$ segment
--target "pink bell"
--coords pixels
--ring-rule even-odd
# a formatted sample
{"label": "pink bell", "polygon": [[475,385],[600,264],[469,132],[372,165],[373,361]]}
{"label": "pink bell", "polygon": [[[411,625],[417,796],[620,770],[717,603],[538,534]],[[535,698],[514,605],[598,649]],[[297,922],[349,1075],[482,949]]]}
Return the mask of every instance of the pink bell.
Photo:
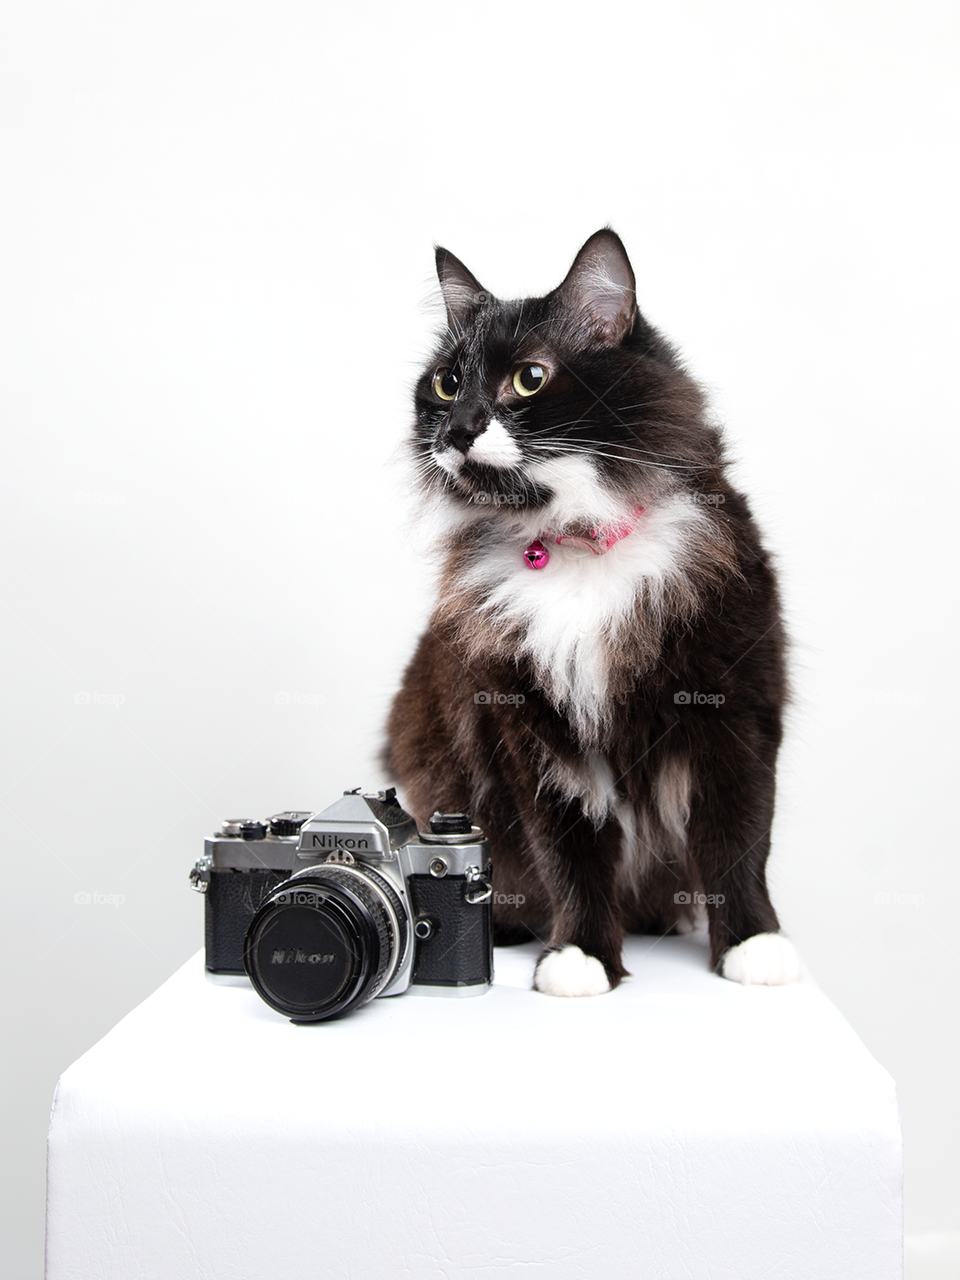
{"label": "pink bell", "polygon": [[528,546],[524,552],[524,558],[527,564],[530,568],[535,570],[544,568],[547,564],[550,558],[549,553],[546,549],[541,541],[537,539]]}

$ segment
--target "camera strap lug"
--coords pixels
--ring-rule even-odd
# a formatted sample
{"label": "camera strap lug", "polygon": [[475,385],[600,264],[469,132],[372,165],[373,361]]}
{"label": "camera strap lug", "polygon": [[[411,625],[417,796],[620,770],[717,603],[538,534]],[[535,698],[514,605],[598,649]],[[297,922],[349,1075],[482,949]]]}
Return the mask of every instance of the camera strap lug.
{"label": "camera strap lug", "polygon": [[208,888],[213,859],[209,854],[204,854],[195,864],[189,873],[189,877],[192,889],[200,893],[206,893]]}
{"label": "camera strap lug", "polygon": [[492,896],[493,890],[492,881],[489,873],[474,865],[466,867],[465,874],[466,884],[464,895],[466,902],[475,905],[488,901]]}

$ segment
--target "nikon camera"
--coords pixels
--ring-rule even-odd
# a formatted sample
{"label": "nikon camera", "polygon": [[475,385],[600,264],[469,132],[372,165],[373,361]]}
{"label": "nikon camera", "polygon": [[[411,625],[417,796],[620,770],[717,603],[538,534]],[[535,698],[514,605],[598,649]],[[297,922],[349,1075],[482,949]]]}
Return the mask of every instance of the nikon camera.
{"label": "nikon camera", "polygon": [[206,969],[214,975],[246,974],[266,1003],[295,1022],[313,1022],[341,1016],[374,998],[408,992],[425,995],[466,996],[486,993],[492,981],[492,892],[489,841],[465,814],[434,814],[427,831],[418,832],[414,819],[399,805],[393,788],[372,795],[350,790],[321,813],[282,812],[264,822],[229,820],[205,845],[204,854],[191,872],[192,887],[205,894]]}

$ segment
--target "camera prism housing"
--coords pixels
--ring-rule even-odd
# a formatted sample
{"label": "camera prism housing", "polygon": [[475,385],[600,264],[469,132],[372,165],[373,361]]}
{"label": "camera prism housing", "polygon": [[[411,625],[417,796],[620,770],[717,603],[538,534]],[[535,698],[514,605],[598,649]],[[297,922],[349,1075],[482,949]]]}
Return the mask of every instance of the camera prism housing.
{"label": "camera prism housing", "polygon": [[394,789],[366,795],[352,790],[320,813],[286,812],[264,822],[232,821],[205,843],[204,855],[190,874],[194,887],[205,893],[206,968],[212,975],[246,974],[265,1002],[298,1023],[340,1016],[379,995],[413,994],[459,996],[484,994],[492,981],[492,890],[489,842],[464,814],[434,814],[427,831],[419,832],[414,819],[399,806]]}

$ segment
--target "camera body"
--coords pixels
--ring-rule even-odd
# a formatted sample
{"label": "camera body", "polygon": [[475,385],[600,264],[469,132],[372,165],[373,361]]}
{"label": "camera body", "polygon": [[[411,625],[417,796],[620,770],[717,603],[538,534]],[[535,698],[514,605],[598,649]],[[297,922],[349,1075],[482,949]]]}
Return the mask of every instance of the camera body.
{"label": "camera body", "polygon": [[492,892],[489,842],[464,814],[434,814],[427,831],[419,832],[414,819],[399,806],[394,789],[363,795],[358,788],[317,814],[291,811],[275,815],[266,822],[231,821],[205,843],[204,854],[191,872],[191,882],[205,897],[206,969],[213,975],[246,975],[266,1002],[295,1021],[316,1021],[341,1015],[378,995],[414,994],[460,996],[483,994],[492,982]]}

